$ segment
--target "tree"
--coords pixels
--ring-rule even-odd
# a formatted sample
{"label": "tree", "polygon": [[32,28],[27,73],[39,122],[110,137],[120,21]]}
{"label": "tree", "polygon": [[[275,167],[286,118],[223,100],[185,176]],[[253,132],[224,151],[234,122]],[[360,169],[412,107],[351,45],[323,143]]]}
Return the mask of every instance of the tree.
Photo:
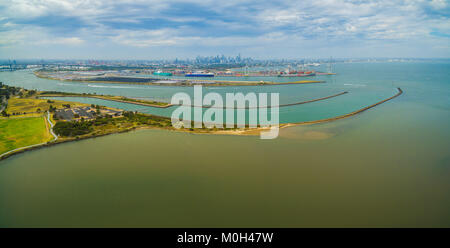
{"label": "tree", "polygon": [[5,117],[9,117],[9,115],[4,109],[1,113],[2,116]]}
{"label": "tree", "polygon": [[74,121],[72,122],[57,122],[54,127],[53,129],[56,134],[63,136],[70,136],[75,137],[77,136],[86,134],[92,131],[93,131],[92,125],[93,123],[88,121],[82,122],[78,122]]}
{"label": "tree", "polygon": [[49,111],[51,112],[55,112],[56,111],[56,107],[55,107],[51,105],[49,107]]}

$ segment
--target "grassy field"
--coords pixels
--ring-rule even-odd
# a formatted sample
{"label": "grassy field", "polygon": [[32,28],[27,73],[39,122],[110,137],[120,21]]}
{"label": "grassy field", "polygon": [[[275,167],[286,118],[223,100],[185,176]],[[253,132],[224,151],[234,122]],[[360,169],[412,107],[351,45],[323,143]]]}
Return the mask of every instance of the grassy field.
{"label": "grassy field", "polygon": [[0,154],[17,148],[45,142],[52,140],[52,136],[49,132],[47,128],[45,118],[42,116],[38,117],[20,118],[4,118],[0,119]]}
{"label": "grassy field", "polygon": [[171,106],[171,105],[165,102],[161,102],[149,100],[145,100],[129,98],[121,96],[102,95],[88,94],[67,93],[65,92],[53,92],[49,91],[51,92],[41,92],[40,91],[39,96],[48,97],[62,97],[66,96],[85,97],[89,97],[102,99],[116,101],[130,103],[136,103],[144,105],[152,106],[159,107],[157,106],[166,107]]}
{"label": "grassy field", "polygon": [[63,108],[62,104],[69,104],[74,107],[81,106],[90,106],[86,104],[56,100],[52,100],[52,103],[48,103],[46,99],[21,98],[13,97],[8,102],[8,106],[6,112],[12,115],[14,113],[31,113],[38,112],[38,108],[42,112],[47,111],[51,105],[57,108]]}

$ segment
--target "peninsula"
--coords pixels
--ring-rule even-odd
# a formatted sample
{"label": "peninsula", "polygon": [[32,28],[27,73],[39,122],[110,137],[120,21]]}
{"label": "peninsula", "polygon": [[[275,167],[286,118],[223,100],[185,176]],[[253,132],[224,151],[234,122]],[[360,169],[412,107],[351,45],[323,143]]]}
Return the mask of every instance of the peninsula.
{"label": "peninsula", "polygon": [[[48,91],[41,92],[3,85],[1,85],[2,98],[8,98],[6,108],[1,112],[0,125],[4,131],[0,136],[0,160],[15,154],[29,150],[56,144],[83,139],[97,137],[115,133],[127,132],[132,130],[153,128],[196,133],[207,133],[241,135],[257,135],[268,128],[262,127],[252,129],[247,126],[243,128],[214,128],[210,129],[205,127],[199,128],[187,128],[175,129],[172,125],[170,118],[166,117],[121,110],[103,106],[47,99],[41,97],[67,97],[71,96],[96,98],[111,101],[123,102],[132,104],[163,108],[171,106],[170,104],[150,101],[144,101],[118,96],[109,96]],[[328,122],[350,117],[393,99],[401,95],[403,91],[398,87],[398,93],[393,96],[368,106],[349,113],[331,118],[304,122],[279,124],[281,129],[292,126]],[[334,95],[297,103],[280,105],[279,107],[308,103],[327,99],[349,93],[343,92]],[[13,144],[9,140],[14,140]]]}

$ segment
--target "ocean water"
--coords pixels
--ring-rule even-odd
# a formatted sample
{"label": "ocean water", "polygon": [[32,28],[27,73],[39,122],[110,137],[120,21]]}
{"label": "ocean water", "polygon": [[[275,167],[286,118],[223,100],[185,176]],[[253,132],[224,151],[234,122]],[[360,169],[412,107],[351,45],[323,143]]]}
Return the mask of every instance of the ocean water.
{"label": "ocean water", "polygon": [[[287,122],[334,115],[355,110],[395,94],[395,87],[400,87],[405,91],[400,97],[351,118],[328,123],[282,129],[278,138],[273,140],[261,140],[257,137],[195,134],[161,130],[144,130],[69,143],[24,153],[0,162],[0,226],[7,227],[292,227],[450,227],[450,129],[450,63],[438,61],[414,63],[353,63],[335,65],[338,75],[329,78],[326,84],[253,87],[207,88],[223,94],[228,90],[244,92],[280,92],[280,102],[289,103],[330,95],[346,90],[349,94],[319,102],[280,109],[282,119]],[[169,100],[172,94],[179,91],[192,92],[192,88],[102,84],[69,83],[36,78],[27,71],[0,72],[0,82],[42,90],[96,93]],[[153,107],[145,111],[156,113]]]}

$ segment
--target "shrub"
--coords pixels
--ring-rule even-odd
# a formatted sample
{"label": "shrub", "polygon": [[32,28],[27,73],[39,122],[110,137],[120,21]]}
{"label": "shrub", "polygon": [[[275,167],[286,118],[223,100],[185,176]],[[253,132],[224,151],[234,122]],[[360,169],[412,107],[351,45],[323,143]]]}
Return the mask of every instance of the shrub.
{"label": "shrub", "polygon": [[61,136],[67,136],[72,137],[86,134],[92,131],[93,130],[92,126],[92,122],[78,122],[75,121],[71,122],[57,122],[54,127],[53,129],[55,133]]}

